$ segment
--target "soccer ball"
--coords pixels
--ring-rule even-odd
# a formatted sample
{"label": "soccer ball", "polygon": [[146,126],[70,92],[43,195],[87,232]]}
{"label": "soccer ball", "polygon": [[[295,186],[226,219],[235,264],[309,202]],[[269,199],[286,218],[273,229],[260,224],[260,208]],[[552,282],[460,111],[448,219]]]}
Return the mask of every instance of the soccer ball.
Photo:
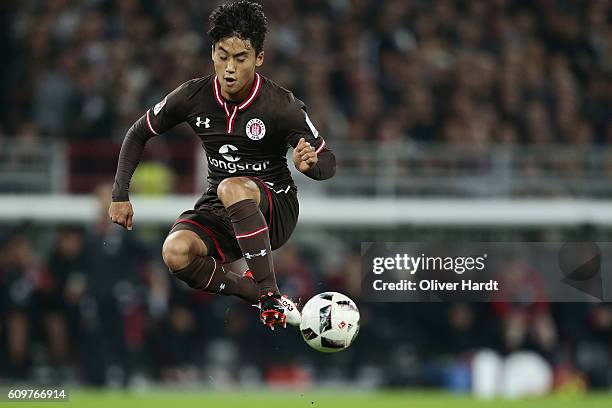
{"label": "soccer ball", "polygon": [[346,349],[353,343],[358,333],[360,325],[360,315],[356,304],[349,298],[341,293],[333,292],[324,292],[313,297],[306,303],[302,311],[300,330],[306,343],[317,351],[331,353]]}

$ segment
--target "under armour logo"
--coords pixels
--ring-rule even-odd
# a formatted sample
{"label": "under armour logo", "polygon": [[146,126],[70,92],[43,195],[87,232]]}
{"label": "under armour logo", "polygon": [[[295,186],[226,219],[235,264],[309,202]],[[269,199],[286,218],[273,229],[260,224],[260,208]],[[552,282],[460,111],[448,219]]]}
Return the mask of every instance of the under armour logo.
{"label": "under armour logo", "polygon": [[201,117],[197,117],[196,120],[196,127],[200,127],[203,123],[205,128],[210,128],[210,119],[206,117],[204,121],[201,120]]}
{"label": "under armour logo", "polygon": [[253,253],[255,254],[248,253],[248,252],[244,254],[244,257],[247,259],[251,259],[260,256],[264,257],[267,253],[267,251],[266,249],[262,249],[259,253]]}

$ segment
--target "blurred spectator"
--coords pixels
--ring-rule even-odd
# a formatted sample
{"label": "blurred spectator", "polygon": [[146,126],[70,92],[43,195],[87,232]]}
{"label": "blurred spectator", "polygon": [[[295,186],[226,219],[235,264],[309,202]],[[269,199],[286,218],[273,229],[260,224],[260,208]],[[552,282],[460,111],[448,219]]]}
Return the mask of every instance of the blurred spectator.
{"label": "blurred spectator", "polygon": [[[78,313],[78,305],[85,288],[84,281],[85,265],[84,242],[83,232],[78,227],[67,227],[59,231],[56,245],[51,254],[48,263],[49,267],[50,283],[49,288],[42,299],[46,312],[49,316],[47,324],[55,334],[50,353],[52,361],[56,365],[68,366],[69,353],[77,349],[79,320]],[[76,359],[77,355],[72,354],[72,359]]]}
{"label": "blurred spectator", "polygon": [[289,242],[275,252],[274,256],[275,272],[279,286],[287,294],[293,298],[302,300],[302,304],[311,296],[314,291],[314,274],[309,264],[303,258],[295,245]]}
{"label": "blurred spectator", "polygon": [[608,304],[593,305],[588,312],[587,319],[583,322],[585,327],[581,327],[579,333],[572,333],[580,335],[576,347],[576,364],[579,369],[586,374],[589,385],[597,387],[604,387],[609,384],[612,368],[610,364],[612,360],[612,350],[609,348],[612,343],[612,305]]}
{"label": "blurred spectator", "polygon": [[101,185],[95,190],[99,201],[99,217],[86,235],[85,252],[85,291],[80,302],[80,308],[83,331],[81,339],[81,358],[84,362],[87,382],[96,385],[112,384],[119,385],[129,384],[141,351],[144,346],[144,285],[150,267],[148,251],[135,235],[110,222],[107,211],[110,201],[111,185]]}
{"label": "blurred spectator", "polygon": [[[21,379],[28,378],[32,355],[29,353],[32,336],[37,335],[36,330],[44,330],[45,326],[43,323],[48,316],[45,309],[40,307],[38,294],[49,289],[48,275],[45,266],[33,251],[30,242],[26,236],[19,234],[15,234],[4,243],[0,249],[0,275],[1,279],[0,290],[1,297],[7,349],[7,363],[6,370],[10,377]],[[53,352],[59,355],[61,346],[58,342],[63,340],[54,336],[61,336],[61,328],[56,327],[62,323],[48,324],[45,329],[50,329],[50,334]]]}
{"label": "blurred spectator", "polygon": [[[541,353],[551,360],[554,356],[553,352],[558,340],[556,327],[551,315],[549,300],[544,280],[529,264],[524,256],[517,255],[516,259],[510,260],[504,268],[500,271],[499,278],[500,285],[503,289],[495,293],[494,298],[493,309],[501,326],[502,336],[502,347],[504,351],[510,352],[526,348],[531,348]],[[508,299],[523,299],[517,302],[508,302]]]}
{"label": "blurred spectator", "polygon": [[132,185],[131,191],[137,194],[149,196],[163,196],[173,192],[174,175],[171,169],[167,166],[160,162],[152,161],[147,161],[139,164],[137,169],[133,176],[131,185]]}

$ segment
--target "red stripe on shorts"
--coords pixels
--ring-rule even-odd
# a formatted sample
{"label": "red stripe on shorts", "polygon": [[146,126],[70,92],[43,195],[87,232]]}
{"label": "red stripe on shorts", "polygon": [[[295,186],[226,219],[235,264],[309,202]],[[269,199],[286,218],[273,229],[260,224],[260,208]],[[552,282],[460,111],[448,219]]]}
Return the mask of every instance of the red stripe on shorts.
{"label": "red stripe on shorts", "polygon": [[215,246],[215,247],[221,258],[221,262],[225,264],[225,256],[218,242],[214,233],[209,229],[203,225],[196,221],[189,219],[178,219],[174,224],[172,228],[174,228],[177,224],[182,223],[188,223],[193,225],[204,231],[212,240]]}

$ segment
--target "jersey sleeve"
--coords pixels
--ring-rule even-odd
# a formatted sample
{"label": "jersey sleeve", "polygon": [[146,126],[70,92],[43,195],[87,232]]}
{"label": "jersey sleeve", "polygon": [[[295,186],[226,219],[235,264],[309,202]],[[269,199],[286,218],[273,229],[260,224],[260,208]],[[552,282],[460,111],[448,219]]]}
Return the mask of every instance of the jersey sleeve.
{"label": "jersey sleeve", "polygon": [[148,128],[155,136],[163,133],[186,120],[189,110],[188,106],[189,102],[189,88],[193,81],[189,81],[184,83],[166,96],[158,103],[153,107],[147,110],[146,115],[146,123]]}
{"label": "jersey sleeve", "polygon": [[305,104],[290,92],[287,108],[281,121],[284,125],[283,131],[286,132],[286,143],[295,149],[301,137],[316,149],[317,154],[321,153],[326,148],[326,144],[309,117],[306,110]]}

